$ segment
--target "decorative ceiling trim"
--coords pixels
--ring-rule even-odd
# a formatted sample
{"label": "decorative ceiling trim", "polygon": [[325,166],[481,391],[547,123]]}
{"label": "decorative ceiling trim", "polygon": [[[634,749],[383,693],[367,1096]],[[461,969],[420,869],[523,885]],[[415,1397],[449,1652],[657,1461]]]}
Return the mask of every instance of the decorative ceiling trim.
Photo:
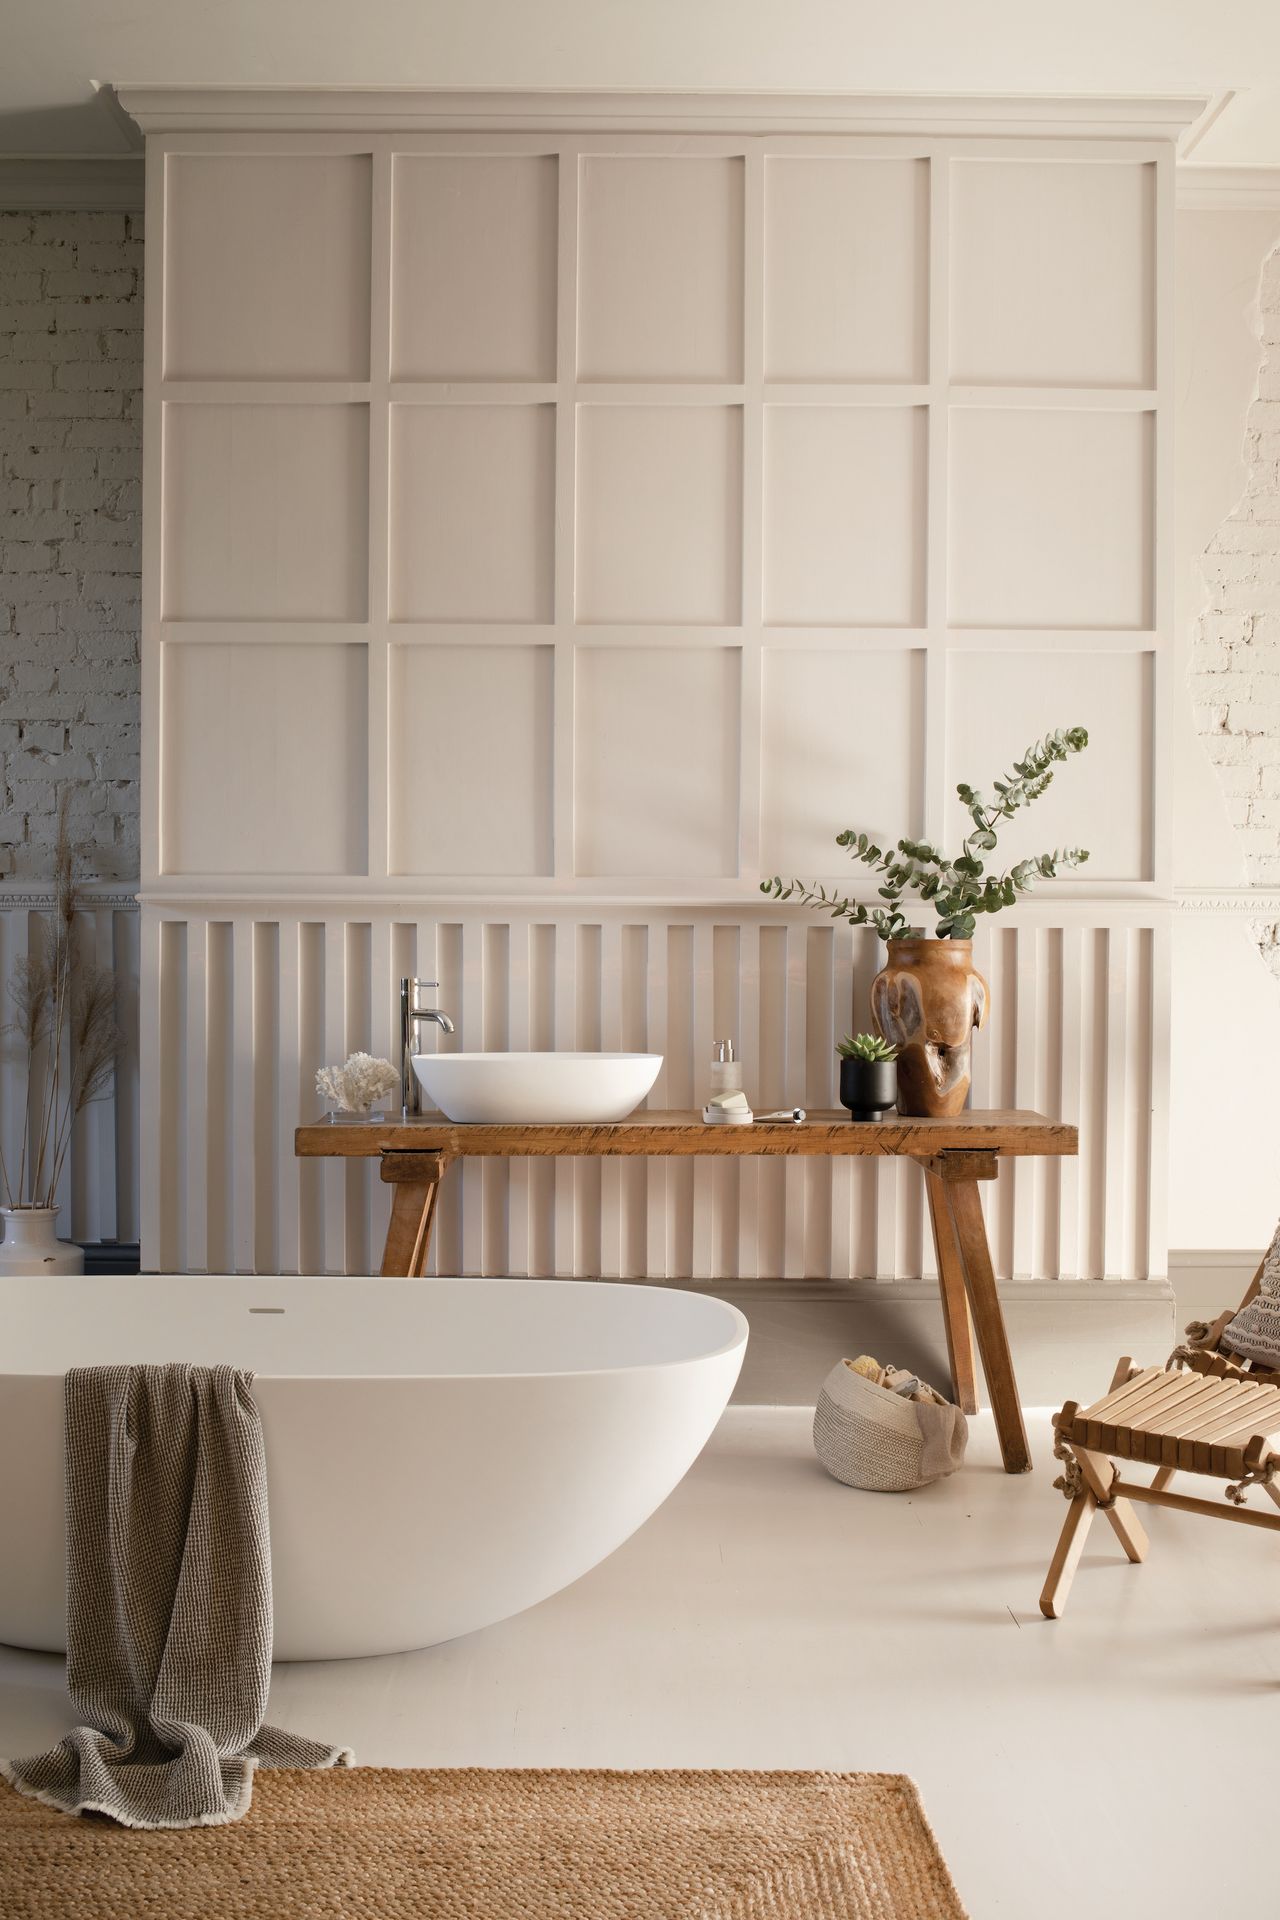
{"label": "decorative ceiling trim", "polygon": [[140,212],[144,205],[144,162],[141,156],[13,157],[0,155],[0,210],[23,212],[63,210]]}
{"label": "decorative ceiling trim", "polygon": [[115,90],[121,105],[147,134],[233,130],[276,131],[648,131],[675,128],[744,133],[777,132],[1026,136],[1031,137],[1177,139],[1209,104],[1204,96],[1131,97],[1050,95],[801,94],[597,91],[486,91],[454,90],[160,87],[120,84]]}
{"label": "decorative ceiling trim", "polygon": [[1239,917],[1262,923],[1280,922],[1280,891],[1245,887],[1213,889],[1178,889],[1174,903],[1178,914],[1196,916],[1220,916]]}
{"label": "decorative ceiling trim", "polygon": [[1176,198],[1179,209],[1209,211],[1238,210],[1267,211],[1280,208],[1280,166],[1204,165],[1180,163],[1176,170]]}

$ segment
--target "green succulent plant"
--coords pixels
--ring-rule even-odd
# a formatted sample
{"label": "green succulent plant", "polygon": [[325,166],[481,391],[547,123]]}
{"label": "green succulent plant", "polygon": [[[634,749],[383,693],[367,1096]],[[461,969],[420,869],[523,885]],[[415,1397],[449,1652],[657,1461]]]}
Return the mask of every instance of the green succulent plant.
{"label": "green succulent plant", "polygon": [[992,799],[963,782],[955,788],[974,825],[955,859],[927,843],[902,838],[891,851],[883,851],[866,833],[847,828],[836,836],[836,843],[878,876],[881,906],[872,906],[818,886],[776,876],[760,882],[761,892],[783,901],[791,900],[856,925],[872,925],[884,941],[908,938],[915,932],[901,903],[908,894],[931,907],[937,917],[935,932],[939,938],[971,939],[979,915],[1000,912],[1043,878],[1054,878],[1060,868],[1076,868],[1088,860],[1087,849],[1063,848],[1021,860],[1002,872],[988,872],[983,857],[996,849],[998,826],[1041,796],[1052,782],[1054,766],[1085,749],[1089,737],[1083,726],[1056,731],[1030,747],[1005,778],[994,780]]}
{"label": "green succulent plant", "polygon": [[890,1062],[897,1059],[899,1049],[879,1036],[863,1032],[855,1036],[847,1035],[837,1043],[836,1051],[842,1059],[853,1059],[870,1062]]}

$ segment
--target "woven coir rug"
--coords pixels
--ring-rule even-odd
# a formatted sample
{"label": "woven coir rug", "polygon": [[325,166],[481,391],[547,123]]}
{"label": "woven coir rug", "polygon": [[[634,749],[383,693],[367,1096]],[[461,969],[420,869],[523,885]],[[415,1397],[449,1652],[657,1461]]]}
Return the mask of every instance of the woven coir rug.
{"label": "woven coir rug", "polygon": [[117,1920],[123,1915],[185,1920],[520,1920],[964,1920],[964,1913],[911,1781],[900,1775],[716,1771],[356,1770],[257,1772],[250,1813],[235,1826],[147,1832],[60,1813],[0,1785],[0,1914],[10,1920]]}

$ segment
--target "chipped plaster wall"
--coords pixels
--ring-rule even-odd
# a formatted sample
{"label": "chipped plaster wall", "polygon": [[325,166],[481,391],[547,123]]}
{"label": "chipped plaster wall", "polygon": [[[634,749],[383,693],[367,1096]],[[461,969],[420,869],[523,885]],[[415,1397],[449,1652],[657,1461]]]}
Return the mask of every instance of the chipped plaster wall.
{"label": "chipped plaster wall", "polygon": [[[1280,245],[1263,261],[1258,288],[1256,322],[1261,351],[1256,394],[1246,416],[1243,453],[1247,481],[1242,495],[1214,535],[1200,562],[1208,600],[1196,623],[1191,650],[1189,679],[1197,729],[1214,766],[1251,883],[1261,888],[1280,889]],[[1253,935],[1270,970],[1280,979],[1280,921],[1254,922]]]}

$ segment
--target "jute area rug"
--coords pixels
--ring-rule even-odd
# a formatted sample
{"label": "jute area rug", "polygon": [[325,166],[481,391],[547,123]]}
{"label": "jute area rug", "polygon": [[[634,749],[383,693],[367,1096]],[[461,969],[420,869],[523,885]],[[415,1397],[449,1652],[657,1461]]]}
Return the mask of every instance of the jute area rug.
{"label": "jute area rug", "polygon": [[457,1770],[259,1771],[250,1813],[235,1826],[164,1832],[125,1829],[98,1818],[71,1818],[0,1785],[0,1913],[4,1920],[122,1920],[213,1920],[506,1920],[964,1920],[964,1913],[911,1781],[898,1775],[716,1771],[594,1772]]}

